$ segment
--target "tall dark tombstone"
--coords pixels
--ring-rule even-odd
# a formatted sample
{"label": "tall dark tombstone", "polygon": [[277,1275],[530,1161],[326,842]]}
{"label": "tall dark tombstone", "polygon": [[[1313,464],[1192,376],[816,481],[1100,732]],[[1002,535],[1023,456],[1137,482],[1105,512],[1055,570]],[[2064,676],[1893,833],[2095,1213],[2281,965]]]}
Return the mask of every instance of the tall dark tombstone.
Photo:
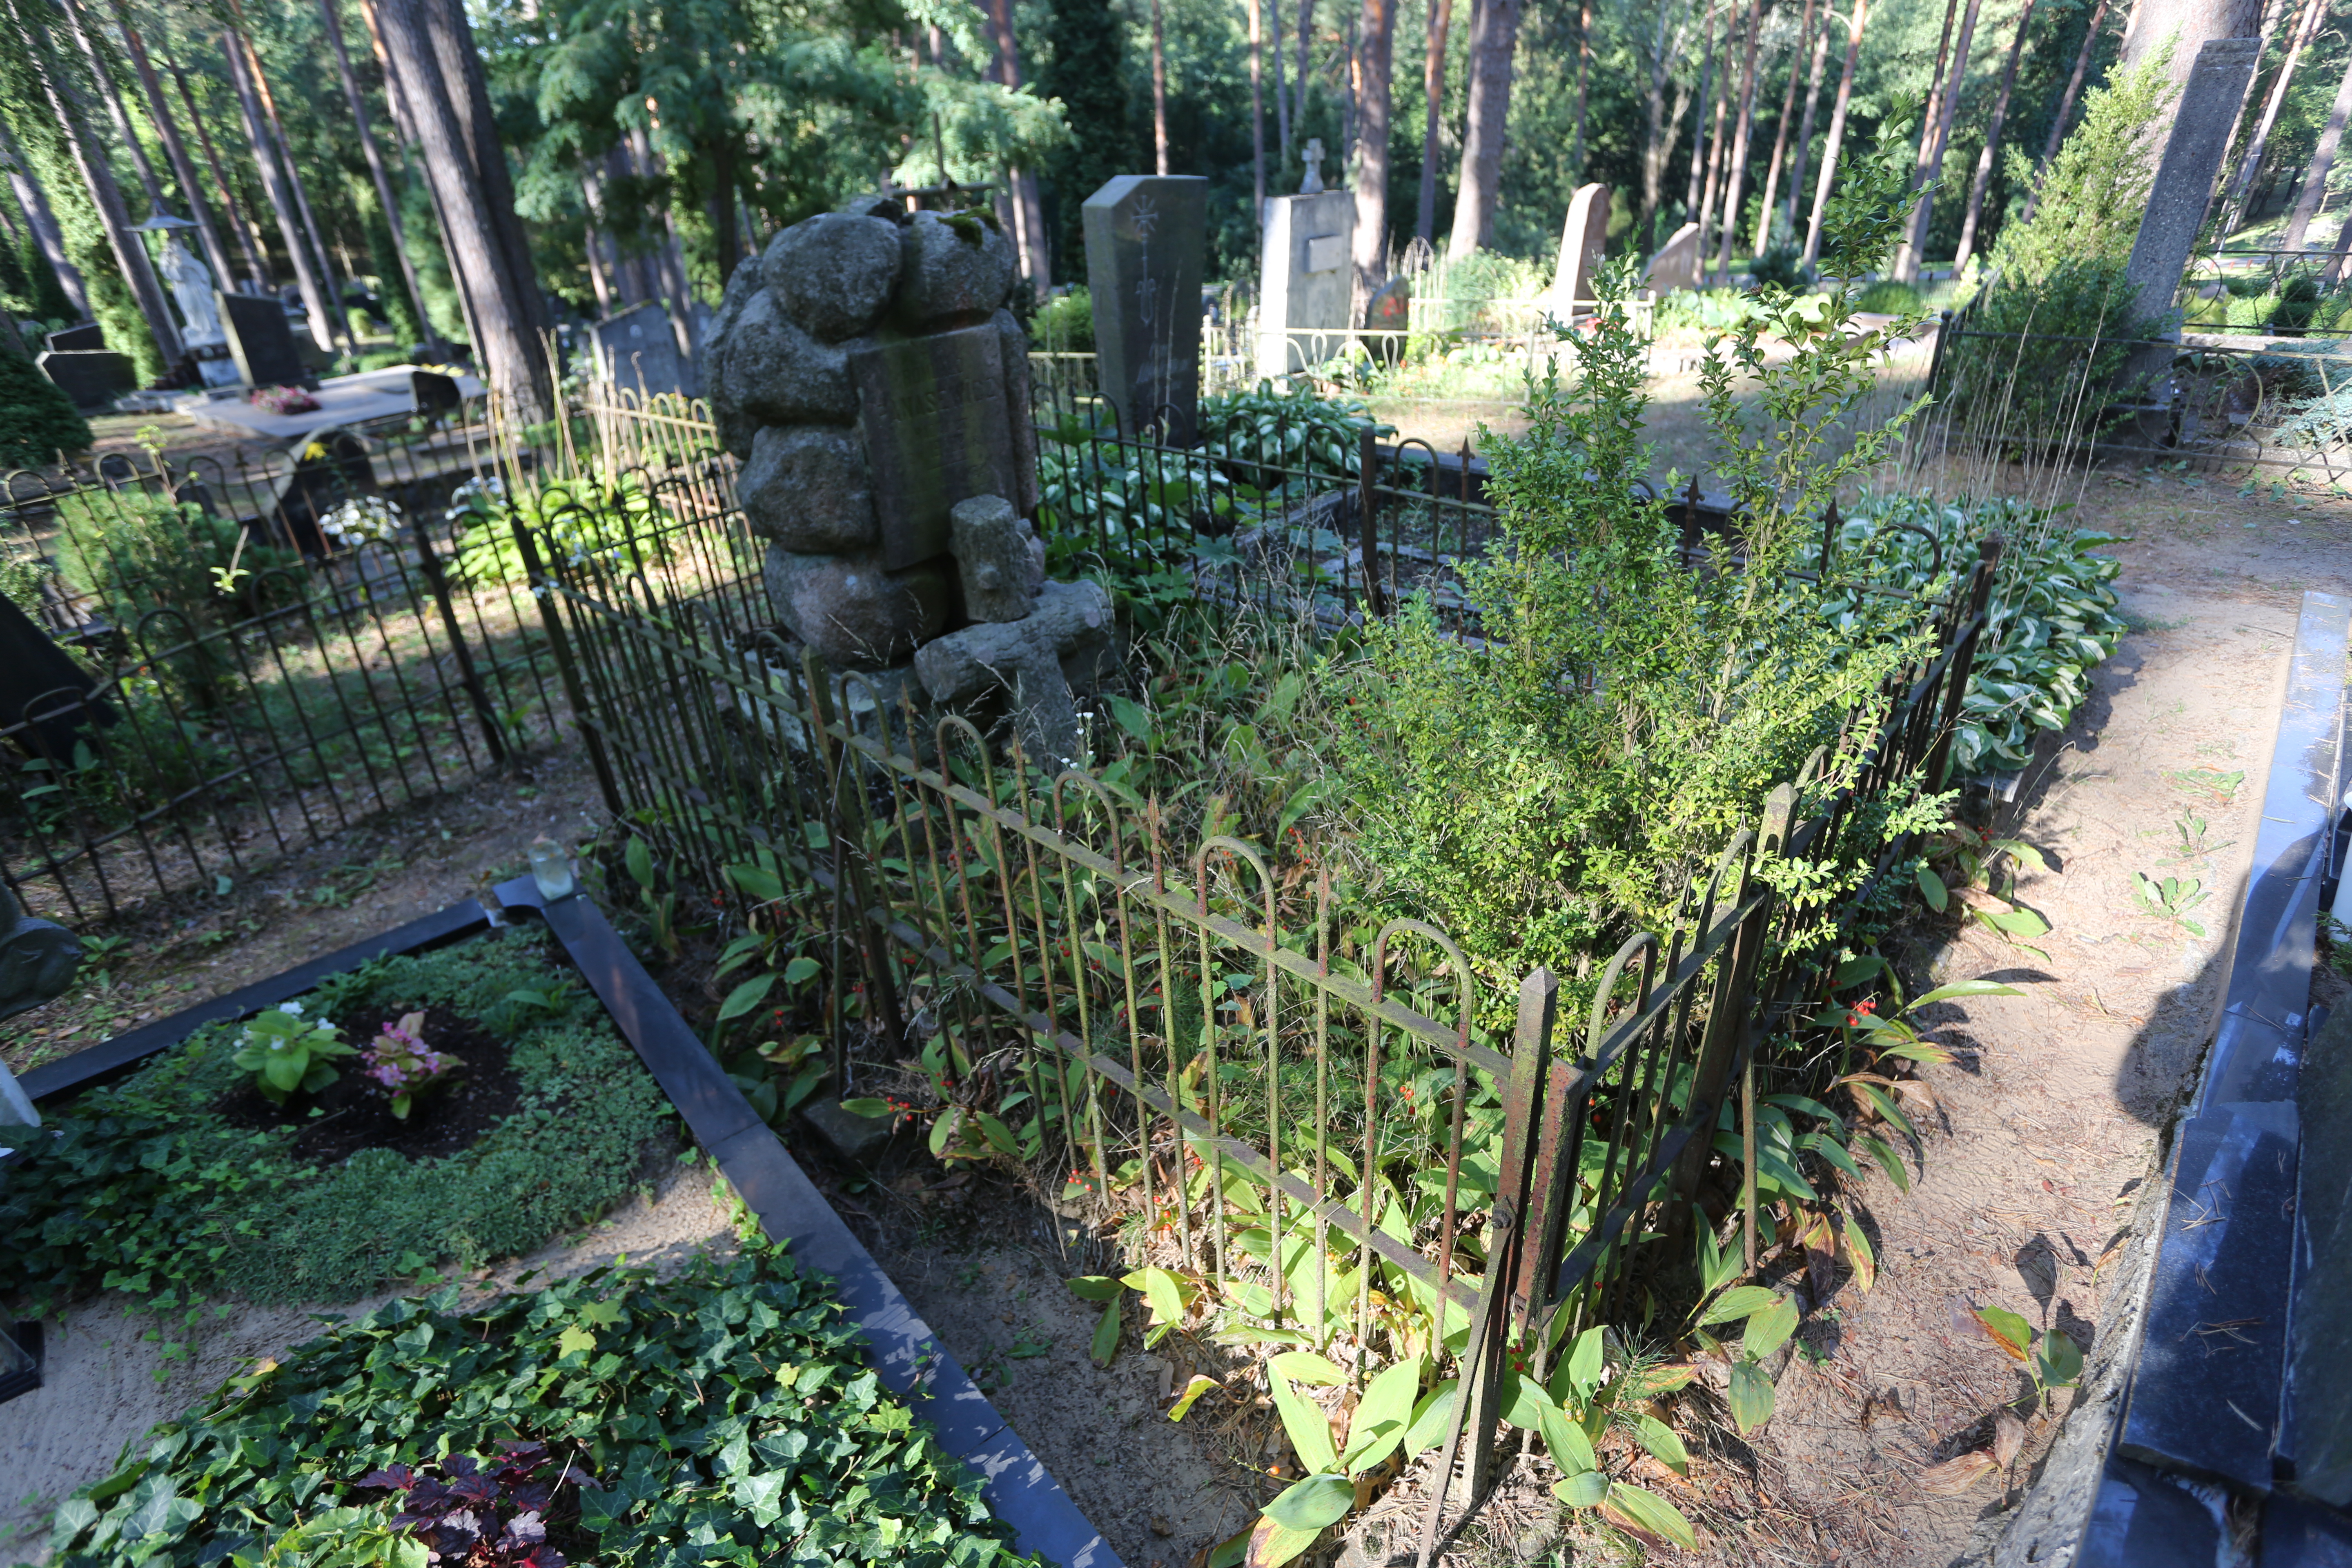
{"label": "tall dark tombstone", "polygon": [[1198,437],[1202,301],[1208,182],[1204,177],[1123,175],[1105,183],[1082,207],[1100,388],[1130,437],[1155,427],[1168,445],[1189,447]]}
{"label": "tall dark tombstone", "polygon": [[256,387],[316,384],[299,352],[282,304],[273,297],[225,293],[217,295],[221,318],[233,360],[244,384]]}

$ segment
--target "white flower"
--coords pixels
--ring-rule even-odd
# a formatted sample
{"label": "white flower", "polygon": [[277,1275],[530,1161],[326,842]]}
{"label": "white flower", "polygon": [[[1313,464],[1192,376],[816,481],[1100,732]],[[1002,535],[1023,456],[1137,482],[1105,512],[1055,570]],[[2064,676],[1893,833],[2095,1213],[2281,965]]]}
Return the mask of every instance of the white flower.
{"label": "white flower", "polygon": [[291,1016],[299,1017],[303,1016],[304,1010],[299,1001],[289,1001],[279,1005],[276,1010]]}

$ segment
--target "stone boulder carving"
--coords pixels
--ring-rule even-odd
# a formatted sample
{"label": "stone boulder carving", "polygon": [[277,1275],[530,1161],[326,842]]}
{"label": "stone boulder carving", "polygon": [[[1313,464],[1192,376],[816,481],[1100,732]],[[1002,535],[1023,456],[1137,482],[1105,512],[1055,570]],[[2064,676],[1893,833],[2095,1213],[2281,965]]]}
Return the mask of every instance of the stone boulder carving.
{"label": "stone boulder carving", "polygon": [[966,616],[975,622],[1013,622],[1029,616],[1045,580],[1044,547],[1030,523],[1003,498],[984,495],[962,501],[950,510],[951,553],[957,562]]}
{"label": "stone boulder carving", "polygon": [[[1024,517],[1039,501],[1025,338],[1007,306],[1016,275],[1013,247],[986,212],[909,214],[895,197],[864,196],[785,230],[731,276],[704,342],[703,361],[721,443],[743,462],[737,489],[750,528],[770,543],[764,575],[772,610],[790,632],[835,667],[871,672],[904,662],[919,647],[966,620],[1023,620],[1042,574]],[[978,498],[1000,498],[988,511],[988,562],[969,573],[953,546],[955,509]]]}
{"label": "stone boulder carving", "polygon": [[1081,739],[1072,684],[1090,684],[1097,660],[1108,649],[1113,626],[1111,596],[1100,584],[1045,582],[1029,615],[1014,621],[977,623],[925,643],[915,652],[914,669],[927,693],[938,703],[966,704],[1000,693],[1009,695],[1024,749],[1032,761],[1052,772],[1077,757]]}

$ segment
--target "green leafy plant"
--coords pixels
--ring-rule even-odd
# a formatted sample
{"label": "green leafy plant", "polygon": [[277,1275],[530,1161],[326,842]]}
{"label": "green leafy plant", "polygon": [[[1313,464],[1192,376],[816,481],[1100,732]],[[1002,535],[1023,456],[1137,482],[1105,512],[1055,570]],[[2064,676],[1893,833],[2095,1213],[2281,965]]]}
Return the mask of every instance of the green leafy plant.
{"label": "green leafy plant", "polygon": [[357,1049],[341,1040],[339,1028],[327,1019],[305,1017],[302,1004],[290,1001],[256,1016],[244,1026],[233,1061],[236,1066],[255,1074],[255,1087],[274,1103],[283,1105],[294,1092],[314,1093],[341,1078],[330,1061],[357,1055]]}
{"label": "green leafy plant", "polygon": [[[945,1452],[931,1431],[883,1389],[835,1298],[752,1234],[736,1258],[698,1258],[668,1281],[641,1268],[606,1268],[465,1306],[457,1288],[387,1304],[230,1382],[149,1436],[118,1471],[58,1507],[49,1545],[57,1568],[193,1568],[226,1560],[237,1568],[418,1568],[436,1546],[446,1562],[551,1568],[565,1556],[613,1568],[659,1568],[685,1558],[971,1568],[1021,1562],[982,1497],[982,1480]],[[495,1512],[509,1525],[486,1544],[483,1514]]]}
{"label": "green leafy plant", "polygon": [[91,427],[64,391],[52,382],[16,344],[0,344],[0,473],[17,468],[47,468],[58,463],[61,454],[71,456],[89,451],[92,444]]}
{"label": "green leafy plant", "polygon": [[528,577],[513,529],[517,521],[531,531],[543,566],[562,570],[595,566],[620,573],[668,561],[674,519],[656,499],[646,474],[631,469],[616,477],[594,474],[551,480],[509,493],[505,479],[488,475],[467,480],[453,493],[446,520],[459,529],[456,556],[457,574],[468,583],[522,585]]}
{"label": "green leafy plant", "polygon": [[2035,1331],[2025,1318],[1997,1307],[1976,1309],[1972,1314],[1988,1338],[2011,1360],[2018,1363],[2031,1380],[2038,1405],[2046,1410],[2053,1392],[2077,1386],[2084,1365],[2082,1349],[2070,1335],[2055,1330]]}
{"label": "green leafy plant", "polygon": [[2211,894],[2198,879],[2168,876],[2154,879],[2143,872],[2134,871],[2131,885],[2135,899],[2146,912],[2179,926],[2194,937],[2203,938],[2207,933],[2204,924],[2189,917],[2192,911],[2210,900]]}

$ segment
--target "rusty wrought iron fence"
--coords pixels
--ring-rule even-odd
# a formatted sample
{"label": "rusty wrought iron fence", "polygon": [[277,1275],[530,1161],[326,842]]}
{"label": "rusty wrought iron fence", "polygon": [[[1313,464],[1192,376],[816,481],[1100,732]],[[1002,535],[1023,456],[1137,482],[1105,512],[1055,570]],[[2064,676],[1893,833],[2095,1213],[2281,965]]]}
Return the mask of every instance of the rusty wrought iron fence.
{"label": "rusty wrought iron fence", "polygon": [[[746,920],[774,897],[821,915],[856,965],[867,1021],[883,1050],[937,1050],[949,1098],[935,1109],[934,1142],[1068,1172],[1067,1197],[1101,1204],[1116,1187],[1139,1247],[1210,1281],[1240,1331],[1283,1344],[1355,1343],[1368,1376],[1374,1338],[1418,1321],[1421,1344],[1465,1343],[1453,1438],[1481,1489],[1496,1456],[1503,1346],[1515,1337],[1539,1365],[1567,1329],[1623,1310],[1669,1264],[1729,1139],[1754,1172],[1760,1076],[1788,1070],[1771,1045],[1790,1018],[1827,994],[1817,910],[1795,911],[1775,894],[1772,861],[1840,861],[1864,876],[1831,924],[1844,930],[1912,849],[1873,837],[1871,808],[1896,790],[1941,787],[1995,566],[1989,549],[1947,601],[1916,603],[1924,647],[1731,845],[1664,930],[1633,936],[1606,965],[1588,1019],[1558,1019],[1559,981],[1541,970],[1525,978],[1509,1037],[1484,1029],[1474,973],[1441,929],[1391,919],[1352,939],[1331,880],[1312,859],[1219,836],[1176,844],[1130,770],[1039,772],[962,717],[920,715],[902,680],[826,668],[777,639],[739,514],[695,520],[729,536],[691,559],[747,563],[741,577],[646,571],[620,552],[571,558],[518,521],[546,622],[616,813],[656,846],[678,889],[730,900]],[[835,1038],[835,1094],[854,1091],[860,1068]],[[1755,1257],[1756,1194],[1743,1193],[1749,1258]]]}
{"label": "rusty wrought iron fence", "polygon": [[622,398],[530,446],[478,401],[429,420],[405,416],[320,432],[284,448],[175,458],[108,457],[91,469],[9,475],[0,512],[0,635],[10,653],[0,677],[0,738],[14,754],[0,771],[0,875],[31,910],[81,925],[163,892],[219,890],[379,811],[427,798],[557,738],[565,704],[505,513],[520,506],[574,553],[626,544],[661,555],[688,535],[661,520],[716,508],[732,460],[709,453],[694,409]]}

